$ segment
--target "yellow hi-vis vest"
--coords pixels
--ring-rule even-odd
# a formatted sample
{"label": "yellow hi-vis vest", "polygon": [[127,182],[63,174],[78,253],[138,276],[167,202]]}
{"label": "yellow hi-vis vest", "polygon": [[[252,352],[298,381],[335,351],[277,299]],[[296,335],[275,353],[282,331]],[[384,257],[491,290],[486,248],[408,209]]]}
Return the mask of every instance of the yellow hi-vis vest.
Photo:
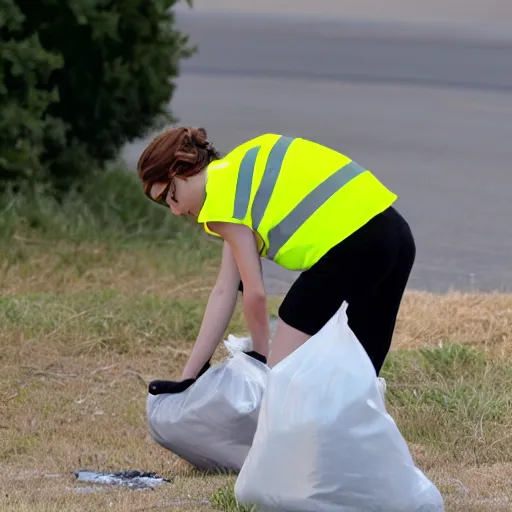
{"label": "yellow hi-vis vest", "polygon": [[212,162],[207,168],[206,197],[197,219],[208,233],[215,235],[206,225],[210,222],[226,222],[246,225],[255,233],[260,255],[290,270],[306,270],[316,263],[326,252],[360,228],[375,216],[393,204],[398,197],[389,190],[368,170],[364,169],[343,154],[314,142],[299,138],[292,138],[276,134],[264,134],[237,146],[223,158]]}

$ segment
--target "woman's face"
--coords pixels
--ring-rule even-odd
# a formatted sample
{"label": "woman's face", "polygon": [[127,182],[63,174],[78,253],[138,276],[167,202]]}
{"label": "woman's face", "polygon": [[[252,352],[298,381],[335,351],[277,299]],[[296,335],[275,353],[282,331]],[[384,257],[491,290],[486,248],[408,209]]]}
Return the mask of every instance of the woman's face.
{"label": "woman's face", "polygon": [[175,179],[169,183],[161,182],[154,183],[150,189],[149,194],[154,201],[170,208],[172,213],[177,216],[182,215],[188,212],[182,212],[178,204],[176,193],[176,188]]}
{"label": "woman's face", "polygon": [[192,212],[196,210],[198,199],[197,191],[190,180],[185,180],[178,178],[174,178],[170,183],[162,182],[157,182],[153,184],[149,192],[151,198],[160,204],[169,207],[173,215],[178,216],[197,216]]}

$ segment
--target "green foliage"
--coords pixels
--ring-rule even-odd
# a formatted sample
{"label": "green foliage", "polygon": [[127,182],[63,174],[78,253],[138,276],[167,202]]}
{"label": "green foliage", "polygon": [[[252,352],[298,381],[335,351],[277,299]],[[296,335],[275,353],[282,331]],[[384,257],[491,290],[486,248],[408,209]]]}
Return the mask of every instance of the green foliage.
{"label": "green foliage", "polygon": [[[95,292],[26,294],[13,297],[0,298],[0,334],[4,335],[15,330],[27,339],[43,339],[52,337],[52,343],[59,346],[60,355],[66,356],[92,350],[109,351],[120,354],[141,352],[150,339],[153,347],[158,346],[167,347],[170,339],[191,342],[196,339],[200,327],[205,305],[204,300],[174,300],[153,295],[147,296],[133,296],[114,291],[106,292]],[[75,336],[79,336],[85,340],[95,340],[93,344],[72,348],[65,342]]]}
{"label": "green foliage", "polygon": [[[18,191],[9,190],[0,195],[0,240],[4,240],[5,244],[16,235],[32,239],[43,239],[49,242],[61,240],[68,242],[98,241],[111,242],[117,245],[127,242],[178,243],[180,247],[193,249],[206,240],[199,225],[194,220],[174,217],[169,210],[150,201],[144,195],[138,178],[134,173],[122,169],[112,168],[96,176],[80,188],[74,187],[57,200],[43,185]],[[205,247],[212,247],[213,252],[218,250],[218,244],[208,242]]]}
{"label": "green foliage", "polygon": [[64,123],[46,114],[50,105],[58,99],[57,91],[48,85],[51,74],[63,65],[62,57],[43,48],[37,33],[28,34],[24,28],[25,16],[13,0],[0,0],[0,56],[2,63],[0,70],[0,106],[2,113],[0,120],[0,180],[25,180],[36,181],[42,179],[44,170],[41,160],[44,154],[45,141],[58,145],[64,142]]}
{"label": "green foliage", "polygon": [[254,506],[240,504],[238,503],[234,494],[234,486],[232,486],[219,488],[211,497],[210,499],[213,509],[223,512],[257,512],[257,508]]}
{"label": "green foliage", "polygon": [[172,8],[179,0],[38,0],[0,0],[0,52],[3,62],[0,78],[0,105],[2,109],[0,144],[0,181],[20,178],[33,182],[40,182],[46,174],[58,188],[66,188],[116,157],[123,145],[173,120],[168,104],[175,90],[174,78],[179,74],[179,62],[193,53],[186,36],[176,29]]}

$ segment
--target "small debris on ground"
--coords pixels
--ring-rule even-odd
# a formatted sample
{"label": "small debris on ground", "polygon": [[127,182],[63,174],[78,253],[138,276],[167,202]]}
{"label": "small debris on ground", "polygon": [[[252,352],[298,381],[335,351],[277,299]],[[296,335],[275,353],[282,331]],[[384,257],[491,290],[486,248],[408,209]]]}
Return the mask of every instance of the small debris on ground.
{"label": "small debris on ground", "polygon": [[164,483],[170,483],[170,481],[153,473],[145,472],[134,470],[121,471],[112,473],[103,473],[87,470],[77,470],[72,473],[78,481],[92,483],[107,485],[118,485],[138,490],[152,489]]}

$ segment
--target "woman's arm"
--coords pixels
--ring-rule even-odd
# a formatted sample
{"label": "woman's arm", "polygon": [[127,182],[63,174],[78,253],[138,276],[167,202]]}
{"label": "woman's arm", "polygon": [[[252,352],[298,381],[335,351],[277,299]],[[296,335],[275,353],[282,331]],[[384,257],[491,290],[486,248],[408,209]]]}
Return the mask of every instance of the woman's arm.
{"label": "woman's arm", "polygon": [[222,338],[232,317],[236,305],[240,276],[234,256],[229,244],[224,243],[221,266],[217,280],[209,298],[199,333],[188,361],[182,373],[181,379],[196,378],[203,365],[211,358]]}
{"label": "woman's arm", "polygon": [[230,246],[243,283],[243,304],[245,317],[252,340],[253,350],[268,358],[270,332],[268,314],[266,293],[262,274],[260,258],[254,234],[247,226],[237,224],[214,222],[209,224],[209,228],[219,234]]}

